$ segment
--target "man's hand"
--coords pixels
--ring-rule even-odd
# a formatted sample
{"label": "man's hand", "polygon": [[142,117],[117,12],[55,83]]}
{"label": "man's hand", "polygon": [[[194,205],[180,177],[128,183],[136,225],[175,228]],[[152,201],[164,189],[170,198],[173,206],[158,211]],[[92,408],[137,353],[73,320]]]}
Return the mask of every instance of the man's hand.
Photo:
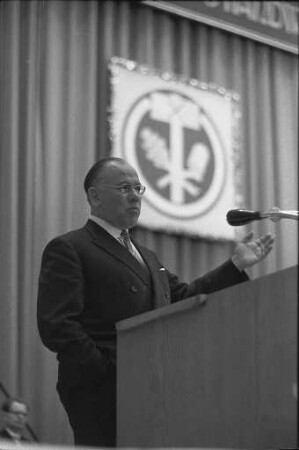
{"label": "man's hand", "polygon": [[237,244],[232,257],[232,261],[240,271],[257,263],[263,260],[268,254],[272,249],[275,238],[275,236],[270,233],[264,235],[260,238],[253,240],[253,232],[250,232],[245,236],[241,242]]}

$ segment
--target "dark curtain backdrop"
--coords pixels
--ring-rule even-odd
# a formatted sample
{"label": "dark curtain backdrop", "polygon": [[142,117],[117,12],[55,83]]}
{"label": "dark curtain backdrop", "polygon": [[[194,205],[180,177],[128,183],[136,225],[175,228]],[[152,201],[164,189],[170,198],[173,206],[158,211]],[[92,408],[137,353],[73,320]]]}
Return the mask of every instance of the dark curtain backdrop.
{"label": "dark curtain backdrop", "polygon": [[[50,443],[72,443],[71,434],[55,391],[57,367],[55,357],[40,344],[36,324],[36,302],[37,282],[42,249],[48,240],[58,234],[83,224],[88,214],[82,183],[85,173],[95,160],[109,154],[107,115],[109,96],[108,60],[113,56],[128,58],[161,70],[170,71],[207,82],[212,82],[239,93],[242,99],[244,176],[245,207],[264,211],[275,205],[283,209],[297,209],[298,79],[297,56],[182,18],[154,9],[139,2],[89,1],[12,1],[0,2],[0,259],[0,380],[11,393],[24,396],[31,404],[31,423],[43,441]],[[169,268],[188,280],[212,268],[230,255],[234,243],[223,243],[153,232],[139,228],[135,234],[154,250]],[[257,234],[273,230],[277,236],[277,245],[270,258],[249,273],[254,278],[297,264],[297,222],[288,220],[275,224],[266,220],[252,225]]]}

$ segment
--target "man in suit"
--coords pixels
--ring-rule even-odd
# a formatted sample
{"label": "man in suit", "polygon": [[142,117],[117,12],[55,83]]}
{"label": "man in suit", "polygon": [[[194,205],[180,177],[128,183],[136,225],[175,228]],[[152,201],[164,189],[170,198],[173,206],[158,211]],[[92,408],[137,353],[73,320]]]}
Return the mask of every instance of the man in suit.
{"label": "man in suit", "polygon": [[46,347],[57,353],[59,364],[57,389],[70,421],[76,445],[105,446],[116,446],[116,338],[115,323],[121,320],[197,294],[209,293],[249,279],[243,269],[263,259],[270,252],[274,239],[270,234],[254,241],[251,234],[241,243],[237,245],[233,257],[214,270],[188,284],[183,282],[161,265],[154,253],[128,237],[127,231],[136,225],[140,212],[142,195],[145,189],[141,184],[137,173],[127,162],[119,158],[106,158],[97,162],[87,174],[84,183],[91,214],[84,227],[53,239],[46,247],[43,254],[39,281],[38,304],[38,325],[41,338]]}
{"label": "man in suit", "polygon": [[0,431],[0,439],[7,440],[11,441],[13,443],[18,444],[22,441],[25,442],[29,440],[24,437],[23,433],[27,424],[28,409],[27,405],[23,400],[16,398],[9,397],[4,401],[2,405],[3,417],[3,427]]}

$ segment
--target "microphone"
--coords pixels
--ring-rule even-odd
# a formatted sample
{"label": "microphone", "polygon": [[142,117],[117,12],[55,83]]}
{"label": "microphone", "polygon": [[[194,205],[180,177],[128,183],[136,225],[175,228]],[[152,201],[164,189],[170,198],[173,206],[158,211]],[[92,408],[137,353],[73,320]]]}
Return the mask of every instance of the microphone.
{"label": "microphone", "polygon": [[228,211],[226,217],[227,222],[232,226],[240,226],[245,225],[253,221],[260,220],[268,218],[274,222],[278,221],[282,218],[288,218],[292,219],[299,220],[299,211],[283,211],[276,207],[274,207],[268,212],[261,212],[242,209],[236,209]]}
{"label": "microphone", "polygon": [[226,219],[229,224],[233,226],[241,226],[256,220],[261,220],[262,218],[259,212],[257,211],[253,211],[242,209],[234,209],[227,212]]}

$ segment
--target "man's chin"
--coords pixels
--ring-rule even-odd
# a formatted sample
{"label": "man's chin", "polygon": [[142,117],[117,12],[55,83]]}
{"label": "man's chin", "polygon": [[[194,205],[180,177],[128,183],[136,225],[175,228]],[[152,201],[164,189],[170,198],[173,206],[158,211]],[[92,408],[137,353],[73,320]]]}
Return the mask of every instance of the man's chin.
{"label": "man's chin", "polygon": [[137,225],[139,216],[139,214],[134,217],[130,217],[127,221],[126,227],[124,227],[128,229],[132,228]]}

